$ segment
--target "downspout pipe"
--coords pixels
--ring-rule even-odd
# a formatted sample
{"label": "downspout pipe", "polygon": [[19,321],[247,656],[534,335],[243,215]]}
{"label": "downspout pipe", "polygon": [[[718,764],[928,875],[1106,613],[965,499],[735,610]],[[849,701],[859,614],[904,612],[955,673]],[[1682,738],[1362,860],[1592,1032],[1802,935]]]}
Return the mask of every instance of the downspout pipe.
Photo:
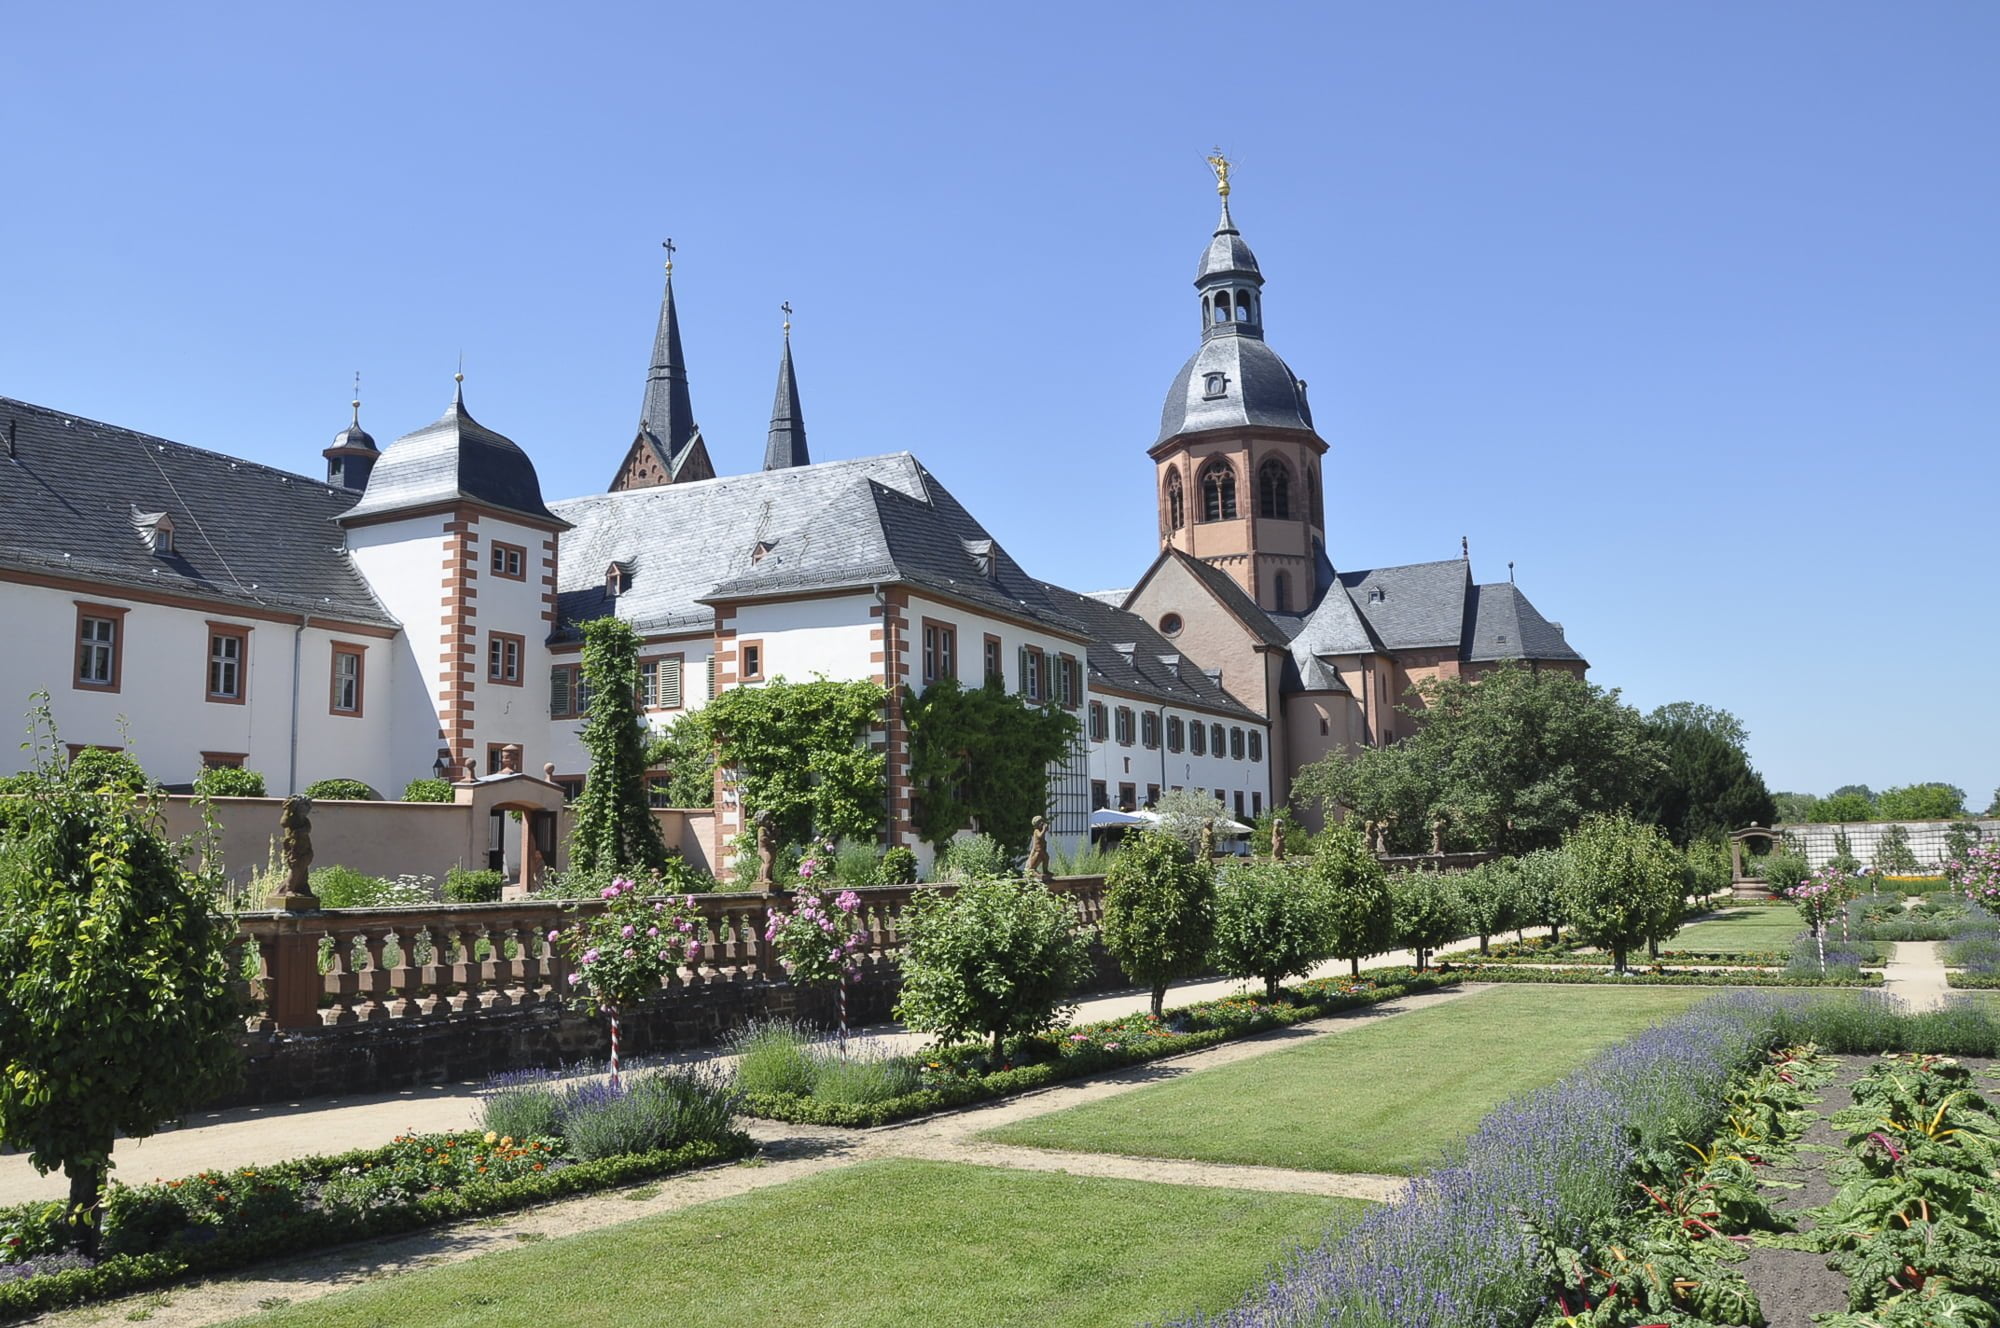
{"label": "downspout pipe", "polygon": [[298,793],[297,779],[300,727],[302,637],[310,622],[309,615],[302,615],[295,630],[292,656],[291,701],[288,769],[286,785],[288,797]]}

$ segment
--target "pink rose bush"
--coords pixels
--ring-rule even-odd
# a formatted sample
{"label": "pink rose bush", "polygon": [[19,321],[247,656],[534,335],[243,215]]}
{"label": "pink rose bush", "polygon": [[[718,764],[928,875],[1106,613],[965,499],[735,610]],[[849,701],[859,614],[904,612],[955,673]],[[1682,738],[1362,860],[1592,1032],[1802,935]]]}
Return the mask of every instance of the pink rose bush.
{"label": "pink rose bush", "polygon": [[632,880],[620,877],[602,891],[603,910],[580,916],[566,927],[549,931],[549,939],[571,967],[567,982],[577,1003],[592,1015],[631,1006],[658,991],[683,964],[697,962],[702,952],[692,896],[672,896],[658,900],[645,900]]}

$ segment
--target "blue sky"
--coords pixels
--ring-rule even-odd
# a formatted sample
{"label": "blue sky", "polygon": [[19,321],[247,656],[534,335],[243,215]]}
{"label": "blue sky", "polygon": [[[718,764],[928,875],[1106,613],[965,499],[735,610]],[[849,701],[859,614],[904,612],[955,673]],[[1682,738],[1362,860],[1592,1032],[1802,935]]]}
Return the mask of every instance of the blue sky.
{"label": "blue sky", "polygon": [[1329,553],[1343,569],[1453,556],[1467,535],[1479,579],[1517,578],[1593,663],[1593,677],[1642,706],[1693,698],[1738,712],[1773,788],[1948,779],[1983,805],[2000,778],[1991,510],[2000,404],[2000,186],[1991,151],[2000,112],[2000,10],[1970,3],[954,6],[492,5],[41,6],[12,13],[0,105],[0,392],[307,472],[345,418],[351,372],[363,371],[364,422],[384,442],[441,412],[462,350],[469,408],[532,452],[551,497],[601,490],[634,431],[659,291],[660,239],[671,234],[696,413],[724,473],[757,465],[771,404],[782,300],[793,302],[799,380],[815,457],[914,450],[1033,571],[1084,588],[1130,584],[1155,550],[1148,447],[1166,386],[1199,334],[1190,279],[1216,210],[1203,154],[1218,143],[1239,161],[1234,213],[1265,268],[1268,337],[1310,387],[1328,456]]}

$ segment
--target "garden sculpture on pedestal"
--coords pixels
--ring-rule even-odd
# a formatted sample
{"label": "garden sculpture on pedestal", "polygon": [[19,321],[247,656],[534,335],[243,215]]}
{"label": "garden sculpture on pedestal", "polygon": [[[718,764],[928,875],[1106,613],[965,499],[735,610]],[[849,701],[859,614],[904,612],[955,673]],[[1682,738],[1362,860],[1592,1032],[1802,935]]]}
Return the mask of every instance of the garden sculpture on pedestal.
{"label": "garden sculpture on pedestal", "polygon": [[309,870],[313,857],[310,816],[311,800],[300,794],[286,798],[281,811],[281,848],[287,872],[284,892],[277,902],[285,911],[306,912],[319,910],[320,904],[309,883]]}
{"label": "garden sculpture on pedestal", "polygon": [[771,818],[768,810],[760,810],[753,817],[758,858],[758,873],[755,883],[760,890],[767,893],[776,893],[778,888],[773,875],[775,855],[772,839]]}
{"label": "garden sculpture on pedestal", "polygon": [[1204,864],[1211,862],[1215,854],[1216,842],[1215,822],[1212,819],[1203,823],[1201,827],[1197,861]]}
{"label": "garden sculpture on pedestal", "polygon": [[1047,841],[1047,824],[1045,816],[1037,815],[1032,820],[1032,836],[1024,874],[1047,885],[1052,879]]}
{"label": "garden sculpture on pedestal", "polygon": [[1284,837],[1285,833],[1285,822],[1282,812],[1274,812],[1271,827],[1271,835],[1270,839],[1271,855],[1274,861],[1284,861],[1286,854]]}

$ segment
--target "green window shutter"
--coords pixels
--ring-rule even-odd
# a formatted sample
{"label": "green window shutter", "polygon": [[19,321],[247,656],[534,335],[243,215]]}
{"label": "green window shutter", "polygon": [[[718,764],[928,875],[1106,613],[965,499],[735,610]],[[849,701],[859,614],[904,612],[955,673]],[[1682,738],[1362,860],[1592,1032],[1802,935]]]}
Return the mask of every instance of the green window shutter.
{"label": "green window shutter", "polygon": [[682,704],[682,661],[679,657],[660,661],[657,666],[658,675],[656,688],[657,704],[664,708],[679,708]]}
{"label": "green window shutter", "polygon": [[706,689],[708,699],[713,699],[716,691],[716,657],[711,653],[706,662]]}
{"label": "green window shutter", "polygon": [[570,671],[568,666],[556,666],[551,669],[550,680],[550,712],[552,716],[565,716],[571,713],[571,698]]}
{"label": "green window shutter", "polygon": [[1025,696],[1030,692],[1030,659],[1026,645],[1020,647],[1018,652],[1019,666],[1019,693]]}

